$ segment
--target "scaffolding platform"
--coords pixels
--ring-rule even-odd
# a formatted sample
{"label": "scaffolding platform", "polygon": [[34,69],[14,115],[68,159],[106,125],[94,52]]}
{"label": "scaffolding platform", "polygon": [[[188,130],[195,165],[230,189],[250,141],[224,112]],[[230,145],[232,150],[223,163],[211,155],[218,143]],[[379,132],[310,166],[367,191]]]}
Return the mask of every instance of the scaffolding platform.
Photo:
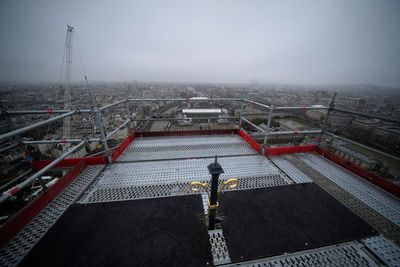
{"label": "scaffolding platform", "polygon": [[[173,137],[151,137],[137,138],[131,143],[123,143],[128,147],[117,160],[110,164],[86,167],[62,193],[42,210],[11,240],[0,250],[0,266],[7,266],[164,266],[273,266],[300,266],[304,265],[333,266],[379,266],[383,264],[397,267],[400,256],[396,234],[400,235],[398,224],[399,200],[320,156],[312,153],[301,153],[266,157],[258,153],[256,149],[238,135],[212,135],[208,136]],[[222,218],[221,228],[207,231],[208,198],[206,192],[198,193],[190,191],[190,181],[210,182],[210,176],[207,166],[214,161],[215,154],[225,172],[220,177],[220,183],[231,178],[238,178],[238,186],[223,192],[218,216]]]}

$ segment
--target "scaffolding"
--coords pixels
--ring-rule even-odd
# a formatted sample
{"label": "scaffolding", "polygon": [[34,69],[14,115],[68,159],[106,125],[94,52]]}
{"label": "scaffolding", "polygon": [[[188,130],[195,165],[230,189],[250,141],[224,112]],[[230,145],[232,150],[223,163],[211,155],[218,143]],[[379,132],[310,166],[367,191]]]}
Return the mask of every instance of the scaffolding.
{"label": "scaffolding", "polygon": [[[2,192],[0,199],[0,204],[3,203],[11,197],[16,195],[22,190],[30,185],[41,175],[52,168],[86,144],[94,142],[102,143],[106,160],[106,163],[112,163],[114,157],[110,153],[107,143],[116,133],[122,129],[127,128],[128,135],[133,133],[132,122],[137,121],[165,121],[182,120],[178,118],[136,118],[132,117],[129,107],[129,102],[146,102],[167,101],[172,102],[223,101],[231,101],[240,102],[240,117],[224,117],[224,119],[239,121],[238,132],[245,140],[249,142],[255,150],[263,155],[271,155],[277,153],[267,147],[268,137],[280,135],[307,134],[314,134],[318,136],[316,145],[309,146],[305,146],[298,151],[304,152],[313,149],[321,144],[321,135],[325,135],[361,146],[386,156],[399,160],[400,159],[396,157],[351,140],[336,135],[326,131],[326,125],[329,115],[332,111],[353,114],[359,116],[370,117],[374,115],[354,111],[335,108],[334,103],[336,95],[335,92],[329,107],[319,106],[276,107],[272,105],[268,105],[255,101],[243,98],[196,98],[190,99],[182,98],[160,99],[156,98],[136,99],[129,98],[120,100],[110,104],[97,108],[93,101],[91,109],[59,110],[22,110],[2,111],[7,117],[24,114],[59,114],[59,115],[37,123],[13,130],[4,134],[0,135],[0,142],[12,139],[16,139],[16,143],[1,149],[2,152],[20,145],[35,144],[63,144],[68,143],[76,145],[71,147],[63,154],[38,172],[30,176],[22,182],[11,188]],[[66,118],[85,113],[90,113],[94,115],[96,124],[100,132],[98,138],[80,139],[72,139],[46,140],[24,141],[20,139],[20,135],[35,129]],[[282,131],[274,132],[270,131],[273,113],[282,110],[326,110],[327,114],[319,129],[298,131]],[[124,122],[108,133],[104,131],[102,116],[102,112],[120,105],[124,105],[128,117]],[[243,114],[243,107],[246,102],[257,106],[266,109],[265,115],[268,117],[266,129],[259,127],[244,116],[252,114]],[[261,145],[255,142],[242,128],[243,121],[252,126],[259,132],[254,133],[254,136],[263,136],[263,142]],[[399,121],[389,117],[373,116],[383,121],[400,123]],[[291,153],[298,150],[291,148],[285,148],[283,153]]]}

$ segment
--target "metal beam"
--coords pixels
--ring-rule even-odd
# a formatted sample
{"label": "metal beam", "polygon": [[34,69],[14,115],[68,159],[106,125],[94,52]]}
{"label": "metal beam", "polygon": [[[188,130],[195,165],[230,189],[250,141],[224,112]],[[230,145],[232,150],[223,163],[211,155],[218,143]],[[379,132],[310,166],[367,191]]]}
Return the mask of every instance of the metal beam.
{"label": "metal beam", "polygon": [[42,169],[19,184],[8,190],[2,193],[0,197],[0,204],[4,203],[6,201],[12,196],[16,195],[19,192],[25,188],[29,186],[39,177],[55,166],[64,159],[82,147],[86,142],[87,141],[82,141],[77,145],[73,147],[67,151],[58,158]]}
{"label": "metal beam", "polygon": [[[132,121],[171,121],[169,120],[176,121],[180,121],[180,120],[184,121],[186,119],[184,118],[156,118],[142,119],[136,118],[138,119],[133,118]],[[204,119],[202,120],[209,119],[224,119],[231,120],[240,119],[240,117],[192,117],[187,119],[197,120]]]}
{"label": "metal beam", "polygon": [[18,146],[19,144],[20,143],[15,143],[13,144],[12,144],[6,147],[4,147],[0,149],[0,153],[1,153],[8,150]]}
{"label": "metal beam", "polygon": [[243,101],[257,105],[268,109],[271,107],[269,106],[264,104],[254,101],[247,99],[243,99]]}
{"label": "metal beam", "polygon": [[400,158],[384,152],[368,146],[357,142],[347,138],[339,136],[329,132],[322,133],[330,136],[336,139],[342,140],[346,142],[351,143],[358,146],[362,147],[377,153],[395,160],[400,161]]}
{"label": "metal beam", "polygon": [[[292,134],[314,134],[321,133],[321,130],[306,130],[302,131],[288,131],[270,132],[269,131],[268,136],[288,135]],[[252,133],[251,136],[263,136],[266,134],[264,133],[260,133],[256,132],[258,133]]]}
{"label": "metal beam", "polygon": [[276,107],[273,109],[280,110],[327,110],[330,108],[326,107],[315,107],[311,106],[297,107],[290,107],[284,106],[282,107]]}
{"label": "metal beam", "polygon": [[[26,141],[22,141],[23,144],[50,144],[67,143],[78,143],[82,141],[84,141],[84,139],[55,139],[53,140],[38,140]],[[97,142],[101,140],[98,138],[90,138],[92,139],[88,139],[85,141],[92,142]]]}
{"label": "metal beam", "polygon": [[370,118],[374,118],[389,122],[398,123],[400,123],[400,120],[395,119],[387,117],[377,115],[369,114],[366,113],[349,110],[347,110],[339,108],[333,108],[333,110],[332,111],[345,113],[357,115]]}
{"label": "metal beam", "polygon": [[124,99],[119,101],[118,101],[111,104],[109,104],[105,106],[101,107],[97,110],[102,111],[104,110],[115,106],[126,102],[127,100],[128,102],[128,99]]}
{"label": "metal beam", "polygon": [[131,102],[140,101],[179,101],[241,101],[241,98],[214,98],[200,99],[182,98],[164,99],[150,98],[147,98],[143,99],[128,99],[128,101],[133,101]]}
{"label": "metal beam", "polygon": [[107,135],[106,138],[107,140],[111,138],[114,134],[122,128],[126,126],[127,124],[131,122],[130,118],[129,120],[128,118],[124,123],[120,125]]}
{"label": "metal beam", "polygon": [[243,117],[242,116],[242,120],[248,123],[258,130],[264,133],[265,131],[265,130],[255,124]]}
{"label": "metal beam", "polygon": [[13,137],[24,133],[29,131],[46,125],[53,122],[63,119],[72,115],[76,113],[74,110],[67,113],[48,119],[44,121],[39,122],[16,130],[0,135],[0,141],[2,141]]}

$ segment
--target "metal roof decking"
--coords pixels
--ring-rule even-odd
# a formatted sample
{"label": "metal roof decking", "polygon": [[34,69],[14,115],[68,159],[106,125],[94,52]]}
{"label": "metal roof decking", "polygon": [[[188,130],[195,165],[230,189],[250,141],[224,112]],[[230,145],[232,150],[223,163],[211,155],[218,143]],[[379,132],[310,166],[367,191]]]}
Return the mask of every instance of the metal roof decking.
{"label": "metal roof decking", "polygon": [[[187,194],[191,194],[189,187],[189,183],[193,181],[209,181],[209,174],[205,166],[213,162],[213,158],[206,159],[192,159],[160,161],[121,163],[111,165],[100,175],[98,179],[82,202],[103,202],[119,200],[126,200],[151,197],[156,197]],[[283,185],[292,183],[292,181],[288,178],[266,158],[260,155],[251,155],[249,156],[236,156],[219,158],[219,162],[224,166],[225,173],[220,176],[221,181],[234,177],[240,180],[238,189]]]}
{"label": "metal roof decking", "polygon": [[287,160],[281,156],[272,156],[271,155],[270,160],[275,164],[288,175],[291,179],[297,183],[304,183],[313,182],[309,177],[304,174]]}
{"label": "metal roof decking", "polygon": [[242,139],[238,136],[234,135],[224,135],[220,136],[188,136],[184,137],[138,138],[128,147],[118,160],[119,162],[130,161],[157,160],[168,159],[172,159],[200,157],[212,157],[216,155],[221,156],[256,154],[256,152]]}
{"label": "metal roof decking", "polygon": [[[273,156],[269,159],[255,152],[244,140],[234,134],[220,136],[206,136],[146,138],[137,138],[121,156],[117,162],[104,166],[92,166],[87,169],[34,219],[0,251],[0,266],[16,266],[31,249],[49,230],[54,224],[56,230],[65,229],[57,220],[62,216],[63,220],[75,225],[74,219],[64,217],[71,213],[63,212],[73,203],[79,209],[88,211],[95,207],[107,221],[121,220],[105,212],[108,208],[121,206],[140,208],[137,201],[153,201],[160,203],[177,200],[174,196],[193,197],[199,205],[196,209],[196,214],[203,208],[201,216],[194,218],[201,223],[203,215],[207,213],[207,195],[195,196],[188,186],[191,181],[209,181],[210,175],[207,170],[207,165],[214,161],[214,156],[219,155],[218,161],[226,172],[220,176],[220,182],[235,177],[240,181],[237,188],[229,190],[230,199],[235,202],[235,194],[251,193],[252,189],[264,191],[274,190],[283,192],[291,187],[316,187],[315,182],[380,232],[391,238],[395,236],[380,230],[388,228],[386,221],[391,223],[388,218],[380,227],[365,218],[363,214],[376,218],[375,213],[382,212],[382,207],[393,205],[397,207],[398,200],[372,185],[349,173],[331,162],[311,153]],[[349,266],[379,266],[375,263],[378,258],[390,266],[397,266],[396,258],[400,258],[398,247],[383,236],[371,236],[351,242],[343,240],[332,246],[325,246],[313,249],[303,248],[296,252],[252,261],[248,258],[241,259],[234,265],[245,266],[296,266],[307,265],[330,266],[334,265]],[[214,265],[227,264],[238,259],[230,248],[231,233],[225,229],[223,220],[223,229],[207,232],[201,239],[209,242],[206,254],[213,257]],[[40,260],[44,257],[54,257],[47,255],[41,244],[28,259]],[[120,222],[137,230],[136,219]],[[113,231],[113,224],[105,224],[99,228],[100,233],[106,229]],[[166,215],[159,218],[154,214],[158,221],[157,227],[162,227]],[[88,255],[95,255],[97,245],[87,250]],[[252,245],[250,240],[243,236],[242,245]],[[287,199],[289,208],[292,200],[291,193],[281,199]],[[126,249],[121,247],[111,257],[118,257],[118,251]],[[265,238],[261,238],[259,242],[270,242]],[[221,209],[222,218],[228,214]],[[88,232],[94,224],[87,224]],[[367,201],[375,201],[375,205],[370,205]],[[82,215],[76,214],[76,220],[80,219]],[[168,229],[164,229],[162,233],[169,234]],[[147,226],[139,231],[147,232]],[[73,247],[80,247],[81,243],[76,243]],[[80,253],[76,253],[70,257],[78,257]],[[141,252],[134,246],[131,250]],[[75,192],[69,188],[79,188]],[[114,202],[124,200],[124,204]],[[232,209],[229,216],[236,213]],[[400,228],[390,228],[392,232]],[[160,246],[159,256],[163,253]],[[355,206],[350,205],[355,202],[359,203]],[[281,255],[289,251],[280,251]],[[150,253],[142,256],[151,257]],[[50,236],[42,241],[47,242]],[[319,179],[324,179],[325,185]],[[254,217],[258,212],[256,207]],[[320,203],[316,200],[313,205]],[[265,256],[272,256],[266,252]],[[132,262],[139,262],[135,258]],[[343,201],[343,195],[347,200]]]}
{"label": "metal roof decking", "polygon": [[52,225],[56,223],[57,221],[72,203],[73,204],[80,195],[102,170],[104,166],[89,166],[55,199],[44,208],[31,222],[27,224],[21,232],[20,232],[0,250],[0,266],[16,266],[25,256],[40,239],[45,235]]}
{"label": "metal roof decking", "polygon": [[372,185],[361,178],[346,171],[342,168],[324,159],[323,157],[311,154],[301,154],[297,156],[311,167],[315,169],[345,190],[353,195],[373,209],[381,214],[394,223],[400,226],[400,200],[396,199],[373,185]]}

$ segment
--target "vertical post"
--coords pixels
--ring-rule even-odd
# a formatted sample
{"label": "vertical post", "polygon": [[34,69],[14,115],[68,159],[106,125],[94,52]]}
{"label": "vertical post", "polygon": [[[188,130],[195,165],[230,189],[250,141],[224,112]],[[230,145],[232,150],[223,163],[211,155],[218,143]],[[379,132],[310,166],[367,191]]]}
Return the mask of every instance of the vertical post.
{"label": "vertical post", "polygon": [[329,108],[327,112],[321,127],[321,131],[318,135],[317,140],[317,145],[320,145],[321,137],[322,135],[325,131],[327,126],[327,122],[330,114],[334,107],[335,97],[336,99],[337,93],[335,92],[332,97],[331,103],[329,104]]}
{"label": "vertical post", "polygon": [[243,110],[244,106],[243,95],[241,99],[240,115],[239,124],[239,128],[242,128],[242,124]]}
{"label": "vertical post", "polygon": [[218,189],[219,177],[221,173],[225,173],[221,166],[217,161],[217,156],[215,156],[215,162],[209,165],[208,168],[209,172],[212,176],[211,181],[211,188],[210,197],[208,205],[209,209],[208,212],[209,218],[209,222],[208,229],[210,230],[214,230],[215,228],[216,214],[217,210],[216,210],[219,204],[218,201]]}
{"label": "vertical post", "polygon": [[106,135],[103,127],[102,120],[101,112],[100,112],[95,104],[94,98],[91,92],[91,90],[89,90],[90,99],[92,108],[92,110],[95,120],[96,124],[99,129],[100,133],[100,141],[102,142],[107,160],[108,164],[112,162],[111,156],[110,158],[109,152]]}
{"label": "vertical post", "polygon": [[265,149],[267,142],[268,137],[270,129],[270,127],[272,119],[273,110],[274,108],[273,109],[273,105],[272,103],[270,109],[269,107],[269,112],[268,117],[267,126],[264,137],[262,148],[262,154],[265,155]]}
{"label": "vertical post", "polygon": [[127,135],[129,136],[131,132],[131,129],[133,129],[133,124],[131,118],[130,110],[129,107],[129,103],[128,98],[125,103],[125,107],[127,112],[127,116],[129,120],[128,126],[127,129]]}

